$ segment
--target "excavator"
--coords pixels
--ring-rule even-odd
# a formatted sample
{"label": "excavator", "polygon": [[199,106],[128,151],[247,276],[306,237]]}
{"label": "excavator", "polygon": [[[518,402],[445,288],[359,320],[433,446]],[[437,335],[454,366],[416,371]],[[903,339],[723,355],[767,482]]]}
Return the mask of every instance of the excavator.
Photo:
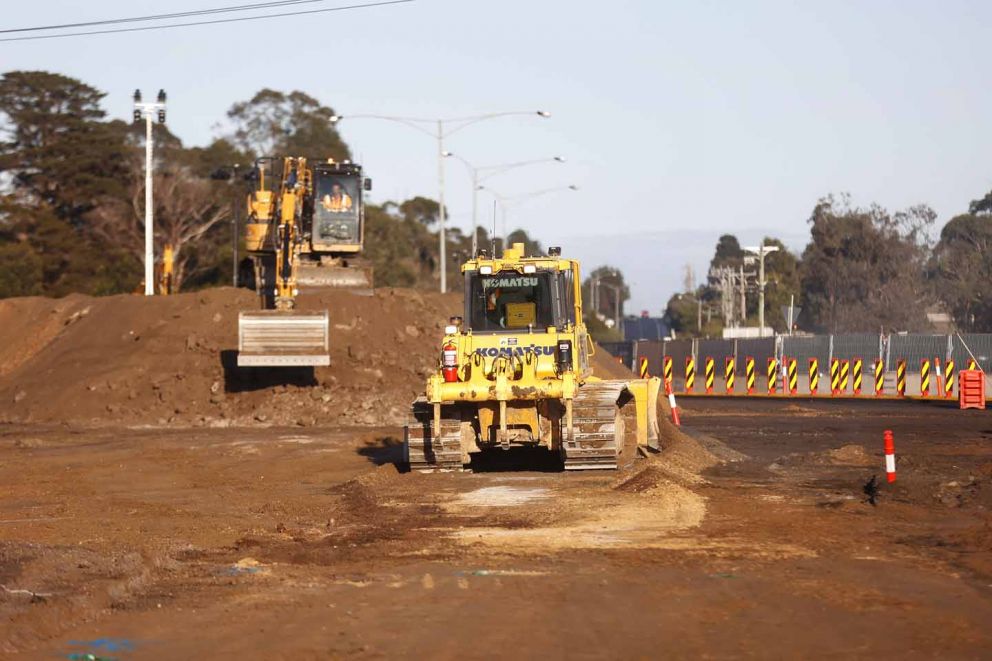
{"label": "excavator", "polygon": [[261,310],[239,313],[239,339],[238,366],[325,366],[329,364],[328,313],[297,311],[296,300],[301,291],[345,287],[364,291],[372,288],[372,269],[360,258],[364,240],[364,215],[363,192],[371,189],[371,180],[363,177],[361,166],[350,162],[310,161],[304,157],[258,158],[250,177],[254,185],[247,199],[247,221],[244,226],[245,247],[251,267],[250,279],[259,295]]}
{"label": "excavator", "polygon": [[[551,248],[546,256],[525,256],[525,244],[517,243],[503,251],[502,258],[490,258],[483,252],[461,265],[464,282],[464,317],[452,317],[445,329],[436,369],[428,377],[424,394],[415,400],[404,433],[404,456],[411,469],[425,472],[461,470],[472,461],[472,453],[496,452],[519,446],[542,447],[560,456],[564,470],[614,469],[632,460],[638,446],[659,449],[657,401],[661,383],[659,378],[606,380],[594,376],[590,361],[595,349],[583,320],[579,261],[562,258],[560,248]],[[636,432],[627,434],[625,418],[636,418]]]}

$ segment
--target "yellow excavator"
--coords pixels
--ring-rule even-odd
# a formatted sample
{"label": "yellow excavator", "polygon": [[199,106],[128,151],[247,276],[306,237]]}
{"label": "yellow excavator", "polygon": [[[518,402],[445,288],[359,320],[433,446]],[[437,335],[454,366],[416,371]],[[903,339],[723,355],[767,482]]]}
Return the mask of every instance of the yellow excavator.
{"label": "yellow excavator", "polygon": [[302,312],[296,309],[296,300],[301,291],[346,287],[365,291],[372,288],[372,270],[361,258],[364,240],[364,214],[363,193],[371,189],[371,180],[363,177],[361,166],[350,162],[310,161],[303,157],[267,158],[257,159],[251,175],[253,186],[247,201],[247,221],[244,226],[245,247],[251,266],[250,279],[259,295],[261,311],[240,312],[238,366],[320,366],[329,364],[328,312]]}
{"label": "yellow excavator", "polygon": [[[638,445],[658,449],[659,439],[657,401],[661,383],[659,378],[604,380],[593,375],[590,359],[595,349],[583,321],[579,262],[561,257],[559,248],[550,248],[548,256],[525,256],[525,245],[518,243],[505,250],[501,258],[489,258],[482,252],[461,267],[464,278],[464,317],[453,317],[445,330],[436,371],[428,376],[425,395],[415,400],[404,435],[405,458],[413,471],[459,470],[471,462],[471,454],[532,445],[558,453],[566,470],[615,469],[632,459]],[[626,434],[624,413],[636,419],[636,432]]]}

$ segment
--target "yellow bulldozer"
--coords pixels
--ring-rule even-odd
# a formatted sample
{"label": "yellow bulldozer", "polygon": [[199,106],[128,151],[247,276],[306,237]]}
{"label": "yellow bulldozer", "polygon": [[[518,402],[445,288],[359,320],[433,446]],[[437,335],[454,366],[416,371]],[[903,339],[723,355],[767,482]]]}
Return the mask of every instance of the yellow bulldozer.
{"label": "yellow bulldozer", "polygon": [[361,258],[364,240],[364,215],[363,192],[371,189],[371,180],[363,178],[361,166],[350,162],[312,161],[302,157],[266,158],[257,159],[251,175],[253,186],[247,201],[247,218],[243,234],[250,267],[248,278],[259,295],[261,311],[240,312],[238,366],[317,366],[329,364],[328,313],[296,311],[296,300],[301,291],[346,287],[364,291],[372,288],[372,270]]}
{"label": "yellow bulldozer", "polygon": [[[661,383],[659,378],[606,380],[593,376],[590,358],[596,350],[583,321],[580,272],[577,260],[562,258],[558,248],[550,248],[548,256],[525,256],[525,246],[518,243],[505,250],[501,258],[489,258],[482,252],[461,267],[464,278],[464,317],[453,317],[444,332],[437,370],[428,377],[425,395],[415,400],[404,435],[405,458],[413,471],[459,470],[471,462],[471,454],[520,446],[543,447],[560,455],[565,470],[615,469],[632,459],[638,445],[658,449],[657,400]],[[626,433],[625,413],[636,419],[636,432]]]}

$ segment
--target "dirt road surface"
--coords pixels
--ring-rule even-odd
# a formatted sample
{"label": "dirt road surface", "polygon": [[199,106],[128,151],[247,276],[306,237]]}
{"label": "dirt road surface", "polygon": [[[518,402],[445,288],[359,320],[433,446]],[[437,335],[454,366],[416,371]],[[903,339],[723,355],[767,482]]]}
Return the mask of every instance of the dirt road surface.
{"label": "dirt road surface", "polygon": [[[6,658],[252,658],[283,659],[419,657],[448,658],[655,658],[826,657],[979,658],[992,656],[992,427],[986,414],[913,403],[693,401],[684,403],[683,419],[698,440],[674,438],[662,454],[633,462],[619,473],[563,474],[548,457],[515,453],[476,463],[477,472],[424,475],[401,472],[398,426],[196,427],[8,423],[0,429],[0,649]],[[862,489],[872,475],[882,476],[881,433],[894,430],[900,471],[895,486],[881,485],[874,507]]]}

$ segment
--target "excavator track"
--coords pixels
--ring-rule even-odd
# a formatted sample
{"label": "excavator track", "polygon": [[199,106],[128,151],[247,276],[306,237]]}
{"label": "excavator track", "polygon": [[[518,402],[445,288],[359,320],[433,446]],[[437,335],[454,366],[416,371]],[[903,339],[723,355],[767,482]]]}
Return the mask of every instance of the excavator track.
{"label": "excavator track", "polygon": [[565,470],[592,470],[601,469],[616,470],[618,466],[618,457],[623,447],[624,437],[624,421],[617,402],[627,385],[627,381],[597,381],[582,385],[573,401],[572,410],[573,434],[562,443],[562,451]]}
{"label": "excavator track", "polygon": [[460,412],[456,406],[442,406],[442,414],[440,430],[434,431],[433,405],[421,396],[413,404],[410,418],[405,426],[404,451],[405,457],[412,471],[430,472],[439,470],[444,471],[459,471],[463,469],[461,444],[461,432],[462,422]]}

